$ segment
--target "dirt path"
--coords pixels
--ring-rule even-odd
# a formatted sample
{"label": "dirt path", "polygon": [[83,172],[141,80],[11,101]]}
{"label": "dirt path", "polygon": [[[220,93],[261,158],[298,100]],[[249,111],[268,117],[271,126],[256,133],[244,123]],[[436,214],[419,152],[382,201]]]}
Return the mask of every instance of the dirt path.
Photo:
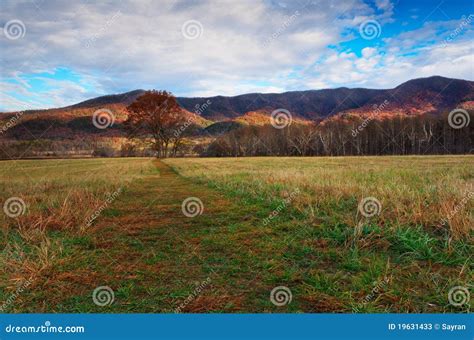
{"label": "dirt path", "polygon": [[[110,207],[99,218],[96,224],[87,234],[90,241],[75,251],[73,261],[65,265],[50,282],[53,286],[48,288],[56,291],[55,301],[44,306],[44,311],[145,312],[172,312],[178,309],[184,312],[231,311],[262,311],[272,307],[268,297],[272,286],[270,274],[278,269],[272,258],[267,258],[261,246],[262,238],[269,238],[261,227],[261,219],[258,215],[258,208],[233,202],[218,192],[203,185],[193,183],[177,174],[166,164],[156,161],[159,173],[131,183]],[[91,298],[94,288],[108,285],[114,292],[114,303],[103,307],[95,305]],[[182,202],[189,197],[199,198],[203,204],[202,214],[192,217],[185,216],[182,210]]]}

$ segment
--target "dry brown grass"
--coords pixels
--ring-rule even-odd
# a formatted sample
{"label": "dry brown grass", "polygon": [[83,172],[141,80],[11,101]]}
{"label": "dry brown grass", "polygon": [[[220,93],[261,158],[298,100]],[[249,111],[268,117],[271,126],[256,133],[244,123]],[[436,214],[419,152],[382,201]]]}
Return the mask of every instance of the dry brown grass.
{"label": "dry brown grass", "polygon": [[17,197],[23,199],[26,208],[23,214],[15,218],[10,217],[2,210],[0,216],[2,236],[0,247],[5,250],[0,254],[0,270],[14,283],[21,278],[26,279],[39,276],[53,266],[59,254],[63,251],[61,243],[46,236],[52,232],[61,232],[70,235],[80,235],[86,233],[88,219],[105,204],[107,198],[119,188],[125,187],[129,181],[140,178],[150,171],[155,171],[151,159],[110,159],[106,160],[96,159],[86,161],[78,159],[74,160],[12,161],[0,162],[0,201],[3,205],[9,197]]}
{"label": "dry brown grass", "polygon": [[365,197],[375,197],[381,202],[382,208],[381,214],[371,220],[385,226],[409,225],[414,226],[420,225],[429,229],[448,229],[454,238],[468,237],[474,225],[474,218],[472,214],[474,206],[472,199],[467,198],[474,190],[474,156],[410,156],[408,157],[369,157],[261,158],[195,159],[172,159],[165,161],[176,168],[182,175],[199,180],[213,181],[219,186],[242,191],[256,197],[265,197],[269,200],[286,197],[297,188],[302,192],[291,202],[293,207],[306,213],[312,218],[337,216],[342,222],[356,226],[363,216],[358,213],[357,204]]}

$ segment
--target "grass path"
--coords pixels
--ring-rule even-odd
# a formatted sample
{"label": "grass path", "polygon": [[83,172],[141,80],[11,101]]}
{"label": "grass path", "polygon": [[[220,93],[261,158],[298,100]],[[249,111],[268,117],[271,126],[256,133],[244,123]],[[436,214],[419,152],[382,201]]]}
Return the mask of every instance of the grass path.
{"label": "grass path", "polygon": [[[467,284],[470,276],[466,259],[469,252],[467,245],[451,252],[442,240],[429,239],[427,234],[416,228],[404,228],[384,231],[376,226],[366,226],[360,235],[355,235],[353,226],[342,221],[337,212],[348,207],[334,206],[333,215],[311,218],[289,205],[282,209],[279,200],[269,202],[267,194],[252,195],[248,193],[249,180],[243,178],[246,186],[229,188],[197,177],[193,179],[184,178],[163,162],[151,160],[156,168],[125,184],[120,194],[100,215],[92,226],[83,233],[49,233],[53,258],[49,267],[16,300],[12,311],[19,312],[187,312],[348,312],[356,310],[363,312],[416,312],[463,311],[449,306],[446,297],[450,287]],[[289,287],[292,294],[291,303],[279,307],[270,302],[270,291],[279,286]],[[182,213],[182,202],[189,197],[200,198],[204,208],[201,215],[189,218]],[[109,286],[114,292],[113,304],[102,306],[95,304],[92,297],[95,288]],[[280,212],[269,224],[263,223],[272,211]]]}
{"label": "grass path", "polygon": [[[183,178],[162,162],[156,161],[159,173],[132,183],[101,216],[87,235],[71,239],[66,253],[70,254],[72,261],[66,261],[45,284],[46,286],[44,311],[149,312],[172,312],[181,305],[182,312],[233,311],[263,311],[273,307],[268,298],[271,287],[265,285],[263,274],[264,270],[272,267],[272,259],[264,257],[258,244],[260,237],[268,237],[253,226],[262,221],[257,216],[257,207],[232,202],[216,191]],[[111,306],[100,307],[93,304],[91,297],[94,289],[99,286],[109,286],[114,290],[115,300]],[[199,197],[204,205],[204,213],[195,217],[187,217],[182,213],[181,204],[188,197]],[[186,300],[200,284],[202,291],[191,301]],[[53,302],[49,293],[53,291],[55,297]]]}

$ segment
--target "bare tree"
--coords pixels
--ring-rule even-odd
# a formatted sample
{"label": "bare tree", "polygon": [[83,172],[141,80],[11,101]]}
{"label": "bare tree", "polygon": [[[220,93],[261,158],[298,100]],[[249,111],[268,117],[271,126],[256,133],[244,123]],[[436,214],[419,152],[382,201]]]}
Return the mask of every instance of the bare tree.
{"label": "bare tree", "polygon": [[202,154],[208,156],[259,156],[264,155],[287,156],[306,156],[323,155],[327,156],[350,155],[396,155],[419,154],[455,154],[472,153],[474,149],[474,128],[468,125],[459,129],[452,128],[448,123],[447,117],[443,116],[419,115],[421,116],[395,117],[375,121],[365,125],[361,118],[348,121],[335,120],[329,120],[322,124],[314,124],[305,126],[293,125],[284,129],[276,129],[271,126],[247,126],[230,132],[217,138]]}

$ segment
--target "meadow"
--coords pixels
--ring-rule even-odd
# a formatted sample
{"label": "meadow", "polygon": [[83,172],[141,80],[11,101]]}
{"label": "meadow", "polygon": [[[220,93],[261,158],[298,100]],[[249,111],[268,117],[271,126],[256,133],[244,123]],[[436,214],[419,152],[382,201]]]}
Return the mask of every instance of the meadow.
{"label": "meadow", "polygon": [[[2,228],[0,267],[0,306],[7,312],[430,312],[469,312],[469,302],[456,306],[448,301],[448,291],[457,286],[471,288],[473,271],[473,224],[474,156],[398,156],[394,157],[234,158],[197,158],[159,160],[147,158],[9,161],[0,162],[0,201],[4,207],[0,220]],[[110,287],[112,297],[101,304],[94,295],[97,287]],[[13,205],[6,215],[5,204],[12,197],[21,199],[18,212]],[[199,202],[186,213],[182,203],[189,198]],[[272,290],[284,286],[280,296],[272,295]]]}

